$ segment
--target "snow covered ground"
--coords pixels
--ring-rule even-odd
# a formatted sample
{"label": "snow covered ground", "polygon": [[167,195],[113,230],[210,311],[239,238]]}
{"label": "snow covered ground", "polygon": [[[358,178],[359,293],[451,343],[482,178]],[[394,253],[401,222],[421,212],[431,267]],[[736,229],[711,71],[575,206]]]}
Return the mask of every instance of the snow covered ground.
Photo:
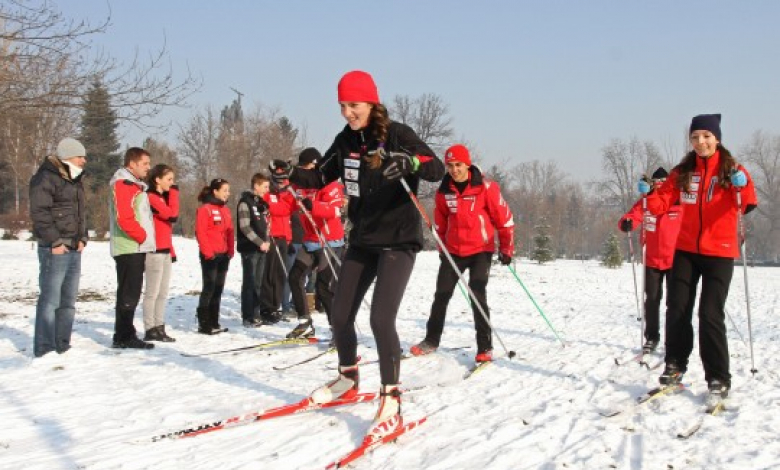
{"label": "snow covered ground", "polygon": [[[738,266],[727,305],[733,380],[732,410],[705,419],[701,430],[685,441],[675,435],[702,417],[701,406],[706,387],[697,351],[692,355],[687,391],[609,419],[598,412],[626,405],[656,382],[661,368],[649,373],[634,363],[616,368],[614,358],[628,359],[636,352],[640,339],[630,264],[611,271],[593,262],[559,261],[543,266],[522,262],[517,265],[519,275],[567,344],[563,349],[507,268],[495,265],[488,289],[493,321],[506,346],[519,354],[513,361],[503,358],[469,381],[459,380],[474,356],[473,321],[462,296],[456,291],[450,306],[442,347],[470,347],[403,361],[401,377],[406,387],[432,386],[404,396],[403,411],[407,420],[429,414],[428,423],[355,463],[355,468],[427,469],[747,469],[780,468],[780,400],[778,307],[779,268],[749,268],[756,375],[752,375],[742,271]],[[71,352],[32,360],[32,337],[39,265],[31,242],[0,242],[0,367],[0,469],[297,469],[322,468],[360,442],[376,409],[373,403],[276,419],[176,441],[138,442],[151,436],[299,400],[334,375],[335,354],[283,372],[271,369],[316,354],[317,346],[258,351],[193,358],[180,355],[249,345],[282,338],[294,326],[290,323],[250,330],[241,327],[239,309],[240,261],[233,259],[223,302],[223,324],[231,331],[211,338],[195,333],[195,310],[200,279],[196,245],[192,240],[176,239],[180,262],[175,264],[167,316],[169,333],[179,341],[147,351],[111,350],[115,282],[114,265],[105,243],[90,243],[84,256],[80,300]],[[420,253],[397,322],[405,350],[423,337],[439,262],[435,253]],[[372,359],[377,356],[364,309],[358,315],[362,357]],[[361,389],[374,392],[379,386],[377,365],[363,366]],[[328,338],[325,315],[315,315],[317,327]],[[135,324],[142,331],[140,307]],[[495,340],[496,353],[504,355],[499,341]]]}

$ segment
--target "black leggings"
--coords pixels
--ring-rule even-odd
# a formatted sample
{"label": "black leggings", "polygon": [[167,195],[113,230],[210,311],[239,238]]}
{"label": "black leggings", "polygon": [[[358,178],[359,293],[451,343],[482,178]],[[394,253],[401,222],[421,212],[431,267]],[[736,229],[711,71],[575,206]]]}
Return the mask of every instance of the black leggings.
{"label": "black leggings", "polygon": [[229,267],[230,259],[227,254],[217,254],[210,260],[205,259],[201,253],[200,257],[202,272],[203,286],[199,300],[198,308],[208,312],[212,321],[217,321],[220,308],[221,298],[224,288],[227,272]]}
{"label": "black leggings", "polygon": [[370,322],[377,346],[382,384],[399,384],[401,349],[395,322],[400,304],[414,265],[416,254],[411,251],[398,251],[394,250],[372,251],[349,246],[339,276],[339,282],[333,299],[332,325],[338,351],[340,365],[345,366],[357,364],[357,340],[354,322],[366,292],[374,279],[376,279],[371,305]]}

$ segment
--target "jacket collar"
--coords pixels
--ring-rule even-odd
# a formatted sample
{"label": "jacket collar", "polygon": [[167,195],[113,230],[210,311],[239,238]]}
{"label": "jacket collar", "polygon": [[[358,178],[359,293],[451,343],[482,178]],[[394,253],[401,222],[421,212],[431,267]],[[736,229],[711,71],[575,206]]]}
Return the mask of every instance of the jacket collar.
{"label": "jacket collar", "polygon": [[[479,168],[475,165],[471,165],[469,169],[469,183],[467,188],[474,188],[478,186],[482,186],[484,183],[484,178]],[[455,184],[450,175],[446,173],[439,188],[439,192],[446,194],[456,192]]]}

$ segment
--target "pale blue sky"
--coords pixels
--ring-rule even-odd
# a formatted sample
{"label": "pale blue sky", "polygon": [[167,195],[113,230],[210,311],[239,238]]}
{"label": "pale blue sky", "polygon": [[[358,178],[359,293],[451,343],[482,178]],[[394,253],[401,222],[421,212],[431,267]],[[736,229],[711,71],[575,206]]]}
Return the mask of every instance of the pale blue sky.
{"label": "pale blue sky", "polygon": [[[600,175],[601,148],[614,138],[671,142],[681,153],[685,130],[694,114],[721,112],[724,144],[737,152],[756,129],[780,134],[780,63],[777,59],[780,46],[780,1],[463,1],[459,0],[347,1],[254,1],[72,0],[57,4],[68,17],[97,19],[112,11],[112,27],[94,42],[115,57],[129,58],[133,52],[155,50],[165,38],[176,71],[188,67],[203,78],[203,88],[190,102],[197,107],[212,104],[217,110],[233,100],[232,86],[245,94],[245,110],[256,102],[280,108],[296,125],[307,127],[308,144],[324,150],[343,126],[336,100],[336,83],[344,72],[359,68],[374,74],[381,98],[388,101],[396,94],[415,96],[429,92],[438,93],[449,105],[457,135],[465,137],[487,163],[554,159],[573,177],[583,179]],[[185,123],[192,110],[169,110],[160,118]],[[123,128],[123,142],[138,145],[144,134]],[[175,145],[175,129],[162,138]]]}

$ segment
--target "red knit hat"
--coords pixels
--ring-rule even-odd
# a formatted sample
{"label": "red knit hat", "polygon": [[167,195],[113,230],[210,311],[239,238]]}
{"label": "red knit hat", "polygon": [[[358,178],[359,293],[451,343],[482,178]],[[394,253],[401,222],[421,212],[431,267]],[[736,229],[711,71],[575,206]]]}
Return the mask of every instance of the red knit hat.
{"label": "red knit hat", "polygon": [[379,104],[378,90],[371,75],[365,72],[356,70],[346,73],[340,80],[338,84],[338,101],[355,102],[365,102],[375,104]]}
{"label": "red knit hat", "polygon": [[447,149],[445,153],[445,165],[455,161],[461,162],[469,166],[472,164],[468,149],[464,145],[456,144]]}

